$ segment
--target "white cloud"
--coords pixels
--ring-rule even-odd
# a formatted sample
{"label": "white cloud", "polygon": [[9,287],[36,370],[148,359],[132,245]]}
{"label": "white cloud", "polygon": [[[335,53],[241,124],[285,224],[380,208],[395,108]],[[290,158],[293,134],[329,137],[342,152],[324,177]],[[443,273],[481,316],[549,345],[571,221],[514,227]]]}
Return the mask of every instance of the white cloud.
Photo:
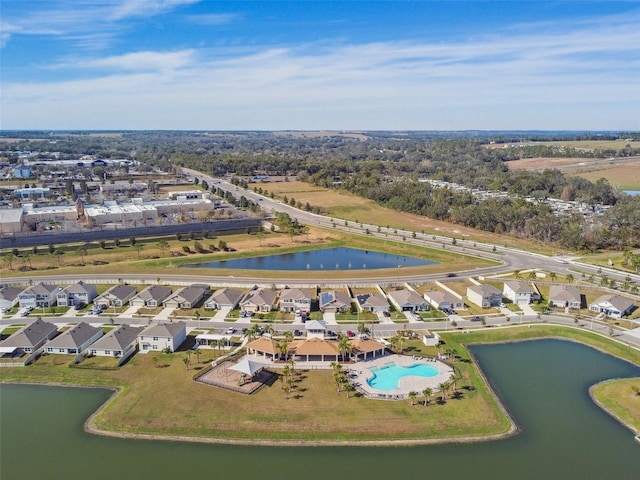
{"label": "white cloud", "polygon": [[640,129],[640,93],[637,86],[640,75],[640,34],[635,17],[611,30],[603,23],[563,33],[535,33],[528,31],[507,37],[498,34],[472,42],[443,43],[407,42],[383,42],[355,45],[319,43],[295,46],[268,47],[241,54],[236,50],[212,49],[186,49],[169,52],[142,51],[75,62],[81,69],[108,69],[110,74],[85,80],[3,85],[2,120],[3,128],[54,128],[281,129],[351,128],[356,129],[463,129],[467,128],[614,129]]}
{"label": "white cloud", "polygon": [[113,20],[118,20],[129,17],[149,17],[172,10],[180,6],[197,3],[201,0],[120,0],[114,7],[111,12],[109,18]]}

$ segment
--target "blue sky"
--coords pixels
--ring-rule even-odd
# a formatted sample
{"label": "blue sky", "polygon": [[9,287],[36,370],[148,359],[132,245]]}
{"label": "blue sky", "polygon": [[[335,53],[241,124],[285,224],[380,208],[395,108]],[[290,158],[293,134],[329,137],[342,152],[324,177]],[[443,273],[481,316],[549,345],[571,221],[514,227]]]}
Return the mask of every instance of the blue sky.
{"label": "blue sky", "polygon": [[491,129],[640,130],[640,2],[516,1],[505,2],[363,1],[294,2],[173,0],[0,0],[1,129],[29,129],[340,130],[438,130]]}

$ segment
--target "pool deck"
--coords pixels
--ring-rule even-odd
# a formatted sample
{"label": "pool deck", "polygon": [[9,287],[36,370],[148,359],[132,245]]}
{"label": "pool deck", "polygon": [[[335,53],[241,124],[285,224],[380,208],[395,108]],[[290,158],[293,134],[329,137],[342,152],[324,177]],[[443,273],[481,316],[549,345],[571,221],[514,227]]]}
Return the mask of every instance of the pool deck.
{"label": "pool deck", "polygon": [[[350,376],[351,381],[358,391],[369,398],[388,400],[396,400],[408,398],[409,392],[414,391],[421,395],[423,390],[428,387],[432,389],[434,393],[438,391],[438,385],[449,380],[450,376],[455,373],[453,368],[443,362],[433,359],[393,354],[371,360],[358,362],[357,364],[345,366]],[[372,368],[382,367],[392,363],[401,366],[410,366],[418,364],[430,365],[437,368],[440,373],[433,377],[407,376],[399,379],[398,388],[385,391],[378,390],[369,386],[367,380],[373,377]]]}

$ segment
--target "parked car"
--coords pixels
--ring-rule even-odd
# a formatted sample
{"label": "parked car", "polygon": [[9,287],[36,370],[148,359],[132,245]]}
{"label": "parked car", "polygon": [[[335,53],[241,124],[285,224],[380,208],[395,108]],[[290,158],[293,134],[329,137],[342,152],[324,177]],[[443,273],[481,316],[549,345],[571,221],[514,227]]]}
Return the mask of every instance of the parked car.
{"label": "parked car", "polygon": [[80,310],[86,307],[87,305],[86,303],[82,302],[77,304],[74,307],[75,310]]}
{"label": "parked car", "polygon": [[346,333],[347,337],[351,337],[350,338],[355,336],[355,333],[353,331],[349,330],[348,329]]}
{"label": "parked car", "polygon": [[226,330],[226,334],[234,334],[236,331],[236,329],[232,327],[230,327]]}

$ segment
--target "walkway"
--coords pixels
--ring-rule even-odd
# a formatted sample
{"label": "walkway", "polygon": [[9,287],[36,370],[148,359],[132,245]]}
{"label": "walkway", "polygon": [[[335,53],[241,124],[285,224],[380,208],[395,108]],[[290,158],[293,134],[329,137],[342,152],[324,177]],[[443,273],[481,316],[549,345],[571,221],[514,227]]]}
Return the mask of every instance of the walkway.
{"label": "walkway", "polygon": [[164,321],[169,320],[170,315],[172,314],[175,309],[172,307],[165,307],[159,314],[154,317],[153,316],[153,320],[158,321]]}

